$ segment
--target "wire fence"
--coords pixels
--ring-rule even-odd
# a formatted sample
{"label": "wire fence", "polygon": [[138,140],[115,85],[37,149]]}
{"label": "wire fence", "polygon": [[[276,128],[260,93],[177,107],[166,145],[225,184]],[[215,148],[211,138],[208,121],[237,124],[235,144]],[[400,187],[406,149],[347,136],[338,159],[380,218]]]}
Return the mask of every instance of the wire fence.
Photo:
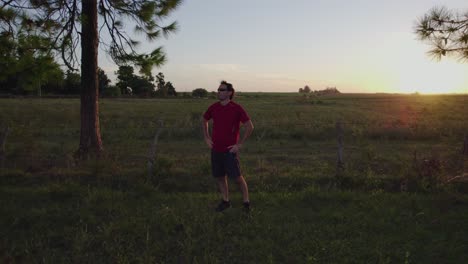
{"label": "wire fence", "polygon": [[[466,159],[468,152],[468,124],[465,120],[468,108],[447,112],[439,111],[444,105],[437,106],[433,109],[420,105],[416,107],[406,106],[399,107],[391,104],[353,104],[349,109],[327,110],[328,107],[341,104],[337,98],[335,102],[314,102],[314,112],[309,110],[310,102],[288,102],[275,107],[273,102],[255,101],[256,109],[252,116],[255,129],[242,150],[241,156],[255,172],[266,174],[288,169],[314,174],[321,167],[326,167],[326,173],[355,170],[359,173],[378,173],[397,174],[407,167],[414,167],[423,172],[426,167],[444,170],[452,175],[467,172]],[[209,170],[209,151],[204,143],[201,122],[202,104],[182,110],[173,107],[174,114],[163,106],[156,112],[146,112],[152,108],[147,105],[132,112],[131,108],[121,112],[112,108],[101,112],[100,119],[101,134],[106,152],[105,165],[121,169],[139,168],[149,175],[157,174],[165,162],[178,169],[192,172]],[[26,108],[5,107],[6,111],[0,114],[0,169],[21,169],[32,173],[57,168],[76,169],[79,163],[75,160],[74,153],[78,147],[80,135],[79,112],[59,104],[49,107],[46,114]],[[287,105],[298,107],[290,110]],[[315,110],[320,110],[322,114],[316,114]],[[308,110],[302,109],[302,103]],[[60,113],[60,108],[67,112]]]}
{"label": "wire fence", "polygon": [[[305,153],[316,154],[325,152],[336,157],[337,168],[342,168],[346,162],[346,154],[350,152],[357,152],[370,140],[377,142],[384,140],[386,145],[412,143],[419,140],[427,140],[428,137],[419,135],[403,124],[395,124],[392,128],[401,129],[400,134],[388,127],[383,127],[379,135],[374,131],[367,130],[357,131],[350,127],[357,124],[369,127],[368,123],[354,121],[320,122],[321,126],[314,130],[314,125],[306,123],[290,123],[288,127],[277,127],[277,122],[270,122],[266,121],[256,126],[255,131],[249,140],[254,153],[259,151],[271,155],[281,154],[285,147],[275,146],[274,142],[299,142],[292,147],[288,147],[288,156],[297,153]],[[129,126],[102,127],[104,143],[111,145],[110,149],[129,160],[142,161],[148,160],[148,166],[154,166],[155,157],[159,154],[170,153],[175,153],[182,149],[186,154],[184,160],[197,160],[196,153],[183,147],[188,141],[195,150],[203,146],[203,135],[201,124],[185,125],[166,124],[161,118],[149,123],[142,123]],[[56,160],[72,160],[71,154],[79,139],[79,128],[64,124],[53,128],[49,127],[43,128],[46,132],[42,132],[39,126],[36,131],[23,130],[7,126],[0,130],[0,159],[2,167],[6,167],[7,162],[11,164],[18,160],[35,160],[41,163],[52,163]],[[432,132],[431,139],[437,140],[452,151],[452,149],[459,149],[460,154],[468,155],[468,137],[459,133],[450,133],[446,130]],[[312,147],[308,142],[323,143]],[[429,147],[434,141],[427,141]],[[312,128],[308,131],[306,127]]]}

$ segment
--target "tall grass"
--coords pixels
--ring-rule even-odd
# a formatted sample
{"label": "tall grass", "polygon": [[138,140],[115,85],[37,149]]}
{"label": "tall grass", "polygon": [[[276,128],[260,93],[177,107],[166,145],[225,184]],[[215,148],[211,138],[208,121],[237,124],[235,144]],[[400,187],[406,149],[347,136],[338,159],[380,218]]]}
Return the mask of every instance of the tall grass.
{"label": "tall grass", "polygon": [[[461,150],[463,135],[468,129],[465,118],[468,114],[468,109],[464,105],[465,96],[444,96],[348,95],[312,98],[288,95],[251,95],[244,93],[237,99],[250,114],[255,126],[254,133],[245,146],[241,157],[246,174],[254,181],[267,182],[262,177],[270,176],[268,182],[280,181],[284,178],[299,177],[308,183],[327,177],[334,177],[337,150],[335,124],[338,120],[344,123],[345,158],[348,176],[370,174],[378,178],[394,178],[397,182],[406,176],[401,172],[413,170],[415,163],[434,158],[446,165],[439,172],[447,178],[462,174],[466,164],[464,158],[458,154]],[[101,104],[101,116],[102,136],[108,160],[102,163],[109,164],[109,172],[118,167],[121,174],[138,172],[144,174],[149,146],[159,126],[159,120],[164,120],[164,125],[157,148],[157,156],[167,168],[160,171],[160,178],[167,179],[190,178],[192,174],[202,177],[207,173],[208,151],[203,143],[200,122],[201,115],[213,100],[193,99],[165,100],[160,99],[102,99]],[[7,169],[46,174],[52,171],[74,170],[73,152],[78,144],[79,132],[79,102],[75,99],[1,99],[0,120],[11,127],[6,146]],[[183,188],[198,191],[200,186],[188,186]]]}
{"label": "tall grass", "polygon": [[[462,182],[447,182],[453,177],[467,172],[468,159],[461,155],[463,134],[468,130],[466,96],[345,95],[313,98],[289,94],[242,93],[237,99],[250,114],[256,129],[244,146],[240,155],[243,173],[249,184],[254,211],[249,216],[242,213],[239,194],[232,185],[234,207],[225,213],[215,214],[213,209],[218,199],[210,174],[209,151],[203,142],[200,124],[201,115],[214,100],[192,99],[104,99],[100,101],[102,136],[106,153],[100,160],[74,161],[73,154],[79,143],[79,99],[0,99],[0,124],[6,124],[11,128],[6,143],[6,162],[0,173],[0,260],[7,263],[129,263],[429,263],[461,263],[467,259],[468,185]],[[159,126],[159,120],[164,120],[164,126],[158,142],[154,173],[149,175],[146,168],[149,147]],[[336,170],[337,148],[335,125],[338,120],[344,123],[344,170]]]}

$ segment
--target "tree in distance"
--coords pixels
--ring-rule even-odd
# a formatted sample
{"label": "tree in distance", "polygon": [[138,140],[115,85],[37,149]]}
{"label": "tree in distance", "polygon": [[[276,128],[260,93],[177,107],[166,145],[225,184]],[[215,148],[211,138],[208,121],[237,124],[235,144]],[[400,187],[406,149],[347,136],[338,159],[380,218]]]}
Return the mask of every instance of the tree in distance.
{"label": "tree in distance", "polygon": [[164,74],[161,72],[160,72],[156,75],[157,89],[154,94],[155,96],[160,97],[177,96],[177,92],[176,92],[175,88],[171,82],[167,82],[166,83]]}
{"label": "tree in distance", "polygon": [[2,28],[0,28],[0,64],[0,93],[13,94],[33,94],[42,95],[42,90],[49,92],[52,87],[57,88],[63,80],[63,73],[59,64],[54,61],[54,57],[45,50],[34,48],[43,45],[48,45],[48,40],[37,36],[31,36],[22,33],[14,37]]}
{"label": "tree in distance", "polygon": [[307,85],[305,85],[304,88],[299,88],[299,93],[303,93],[307,94],[311,92],[311,90],[309,86]]}
{"label": "tree in distance", "polygon": [[206,89],[202,88],[197,88],[192,91],[192,97],[200,98],[204,98],[208,96],[208,91]]}

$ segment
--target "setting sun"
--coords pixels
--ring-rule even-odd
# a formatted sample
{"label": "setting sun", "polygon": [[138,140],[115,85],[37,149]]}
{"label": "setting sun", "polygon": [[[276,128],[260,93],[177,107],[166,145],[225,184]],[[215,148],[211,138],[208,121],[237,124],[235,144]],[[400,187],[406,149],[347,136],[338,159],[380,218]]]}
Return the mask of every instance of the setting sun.
{"label": "setting sun", "polygon": [[443,61],[423,64],[409,63],[401,67],[397,79],[396,88],[398,92],[407,93],[419,92],[425,94],[454,93],[461,93],[466,92],[467,85],[466,74],[463,67],[459,63],[452,61],[447,60]]}

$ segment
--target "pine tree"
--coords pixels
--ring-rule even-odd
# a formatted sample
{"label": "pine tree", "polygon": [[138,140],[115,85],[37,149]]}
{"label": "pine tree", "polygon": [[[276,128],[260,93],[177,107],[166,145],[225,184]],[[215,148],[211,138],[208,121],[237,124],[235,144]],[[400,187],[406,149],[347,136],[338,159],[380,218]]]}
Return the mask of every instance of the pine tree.
{"label": "pine tree", "polygon": [[[155,40],[162,36],[166,36],[177,29],[176,21],[166,26],[159,24],[173,11],[181,4],[182,0],[25,0],[7,0],[0,3],[0,29],[2,33],[14,36],[21,34],[35,35],[49,39],[51,44],[37,48],[55,51],[61,55],[62,60],[69,69],[77,70],[76,65],[81,63],[81,113],[80,142],[76,157],[85,158],[91,151],[98,155],[104,150],[101,138],[99,120],[98,87],[98,47],[100,43],[118,65],[134,64],[138,66],[142,74],[151,75],[152,66],[161,66],[166,60],[165,54],[160,46],[148,54],[141,54],[136,51],[137,41],[133,39],[125,32],[123,24],[130,21],[135,23],[135,30],[146,35],[149,40]],[[81,50],[81,60],[77,59],[79,47]],[[98,25],[98,14],[102,19],[102,23]],[[109,39],[104,38],[103,34],[107,35]]]}
{"label": "pine tree", "polygon": [[453,11],[451,11],[444,7],[435,7],[417,21],[415,32],[419,39],[429,43],[433,48],[427,53],[431,56],[439,60],[444,56],[455,56],[464,61],[468,60],[468,11],[463,14]]}

